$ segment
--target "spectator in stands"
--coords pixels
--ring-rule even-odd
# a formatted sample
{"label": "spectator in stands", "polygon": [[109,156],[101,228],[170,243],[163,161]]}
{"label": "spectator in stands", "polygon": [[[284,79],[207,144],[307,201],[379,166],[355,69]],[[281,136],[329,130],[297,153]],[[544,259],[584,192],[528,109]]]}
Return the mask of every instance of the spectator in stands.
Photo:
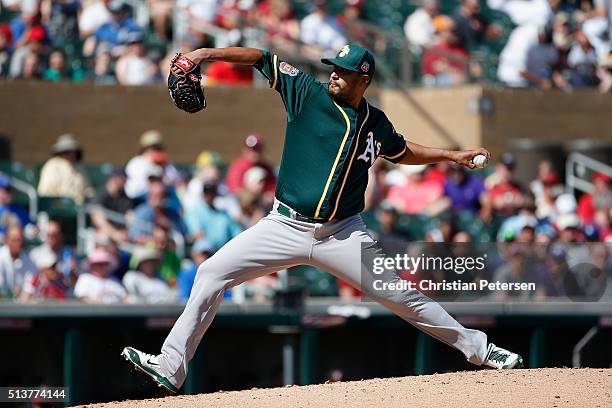
{"label": "spectator in stands", "polygon": [[136,302],[155,303],[172,302],[176,297],[166,282],[158,276],[160,258],[158,252],[152,248],[143,247],[135,249],[131,262],[137,269],[129,271],[123,276],[123,283],[131,300]]}
{"label": "spectator in stands", "polygon": [[217,184],[218,188],[217,195],[214,202],[215,207],[228,213],[234,220],[238,220],[241,216],[240,204],[239,204],[236,196],[230,193],[226,185],[221,179],[220,168],[225,167],[225,163],[220,154],[214,151],[203,150],[196,158],[196,169],[194,177],[189,181],[186,192],[183,198],[183,204],[185,208],[190,208],[202,201],[203,184],[207,182]]}
{"label": "spectator in stands", "polygon": [[[516,284],[537,282],[538,274],[538,267],[524,253],[529,249],[524,245],[514,243],[510,243],[501,248],[504,253],[505,260],[500,267],[495,270],[493,277],[493,281],[501,283],[511,283]],[[528,300],[537,297],[539,294],[533,291],[499,291],[494,294],[496,299],[503,300],[511,298],[514,300]],[[536,290],[538,285],[536,284]]]}
{"label": "spectator in stands", "polygon": [[10,183],[10,179],[5,175],[0,173],[0,241],[4,242],[4,236],[11,225],[18,225],[25,229],[27,236],[33,235],[26,230],[35,231],[34,224],[25,208],[17,204],[13,203],[12,187]]}
{"label": "spectator in stands", "polygon": [[57,263],[56,267],[63,277],[67,284],[72,285],[76,281],[78,273],[77,268],[77,262],[76,255],[72,247],[64,243],[64,234],[60,222],[52,219],[47,223],[44,243],[37,247],[31,250],[31,254],[32,258],[36,258],[50,252],[56,255],[57,259]]}
{"label": "spectator in stands", "polygon": [[115,278],[110,276],[113,265],[112,266],[113,259],[109,253],[103,249],[97,249],[88,257],[89,271],[80,275],[76,283],[74,290],[74,296],[83,301],[89,303],[124,303],[127,299],[127,293],[124,287]]}
{"label": "spectator in stands", "polygon": [[211,39],[207,33],[211,27],[214,27],[214,22],[220,3],[216,0],[177,0],[174,10],[173,26],[174,48],[181,49],[195,49],[204,46],[211,46]]}
{"label": "spectator in stands", "polygon": [[129,228],[129,236],[132,241],[143,245],[149,243],[153,243],[153,234],[155,225],[159,225],[167,229],[174,229],[185,236],[186,228],[181,217],[178,209],[168,204],[166,189],[160,179],[152,179],[149,184],[149,189],[146,201],[135,208],[133,219]]}
{"label": "spectator in stands", "polygon": [[124,85],[143,85],[152,83],[156,79],[157,73],[157,66],[146,55],[146,51],[143,44],[143,32],[133,32],[128,34],[125,41],[126,45],[126,49],[122,56],[118,58],[115,69],[115,73],[119,84]]}
{"label": "spectator in stands", "polygon": [[539,29],[538,36],[538,41],[530,46],[527,51],[526,62],[525,69],[520,73],[527,81],[528,86],[544,89],[549,89],[554,86],[568,91],[568,85],[566,81],[560,73],[561,66],[561,62],[559,50],[553,42],[553,29],[548,25]]}
{"label": "spectator in stands", "polygon": [[559,177],[552,164],[549,160],[543,160],[538,163],[537,178],[530,182],[529,189],[537,200],[543,193],[546,186],[553,189],[552,194],[555,197],[563,192],[564,188],[560,183]]}
{"label": "spectator in stands", "polygon": [[513,23],[518,26],[525,25],[532,25],[543,26],[549,21],[552,16],[552,11],[548,0],[487,0],[487,4],[490,9],[499,11],[507,14]]}
{"label": "spectator in stands", "polygon": [[389,202],[399,213],[406,214],[423,214],[434,215],[439,213],[444,210],[447,206],[443,201],[443,186],[436,182],[425,180],[424,175],[427,166],[423,165],[411,165],[409,166],[402,166],[398,169],[402,174],[400,182],[392,186],[389,190],[387,198]]}
{"label": "spectator in stands", "polygon": [[175,4],[175,0],[147,0],[146,3],[151,16],[151,22],[156,36],[159,41],[166,42],[171,38],[171,21],[173,10]]}
{"label": "spectator in stands", "polygon": [[379,224],[379,228],[375,235],[376,239],[384,253],[390,256],[403,253],[405,252],[408,244],[407,240],[415,237],[409,237],[401,233],[398,229],[398,221],[399,215],[396,209],[387,201],[383,201],[376,213],[376,217]]}
{"label": "spectator in stands", "polygon": [[477,214],[483,209],[483,219],[488,219],[490,215],[490,208],[488,208],[486,199],[484,201],[485,191],[484,181],[479,177],[470,174],[460,165],[452,163],[449,169],[449,176],[444,185],[444,195],[450,199],[452,210],[467,211],[473,214]]}
{"label": "spectator in stands", "polygon": [[507,216],[515,214],[517,210],[523,206],[525,202],[522,188],[514,179],[514,170],[516,163],[514,156],[509,153],[504,153],[495,168],[495,172],[485,179],[485,186],[487,189],[487,195],[486,199],[490,200],[487,205],[491,205],[494,213]]}
{"label": "spectator in stands", "polygon": [[546,259],[544,272],[539,283],[540,290],[545,297],[578,297],[584,295],[575,276],[567,264],[567,254],[563,245],[557,243],[550,246]]}
{"label": "spectator in stands", "polygon": [[345,6],[342,12],[336,17],[344,35],[349,41],[359,43],[371,49],[375,47],[375,43],[378,39],[376,34],[373,35],[372,31],[368,31],[363,25],[360,20],[363,19],[365,0],[345,0]]}
{"label": "spectator in stands", "polygon": [[[179,299],[185,301],[189,298],[197,273],[198,267],[211,256],[214,254],[215,250],[212,244],[205,238],[200,238],[193,245],[191,253],[191,259],[185,259],[178,276],[178,281]],[[227,296],[224,297],[229,297],[229,291]]]}
{"label": "spectator in stands", "polygon": [[89,56],[94,54],[98,45],[102,43],[109,44],[111,53],[115,57],[122,55],[125,51],[125,46],[130,36],[138,33],[142,33],[142,29],[137,24],[130,16],[130,6],[122,0],[112,0],[106,5],[112,16],[112,20],[100,26],[96,31],[94,36],[89,38],[85,43],[83,47],[83,51],[84,55]]}
{"label": "spectator in stands", "polygon": [[25,249],[25,242],[23,230],[19,225],[9,226],[6,235],[5,244],[0,249],[0,298],[10,298],[8,299],[18,298],[22,290],[25,281],[28,276],[32,276],[36,274],[37,270],[28,253]]}
{"label": "spectator in stands", "polygon": [[163,135],[157,130],[148,130],[141,135],[140,142],[140,153],[128,162],[125,169],[127,176],[127,180],[125,188],[127,196],[133,199],[141,199],[147,194],[149,176],[156,171],[161,163],[164,164],[162,177],[167,184],[172,184],[178,177],[178,172],[174,166],[168,163],[163,142]]}
{"label": "spectator in stands", "polygon": [[593,188],[593,193],[586,193],[579,199],[577,211],[581,221],[585,224],[593,222],[596,211],[600,209],[609,211],[612,207],[612,191],[610,188],[611,177],[604,173],[598,171],[592,178]]}
{"label": "spectator in stands", "polygon": [[66,57],[63,51],[59,49],[55,49],[57,50],[52,51],[49,57],[49,68],[43,73],[42,78],[47,81],[55,82],[59,82],[65,80],[77,80],[79,76],[73,76],[66,65]]}
{"label": "spectator in stands", "polygon": [[578,29],[575,34],[575,41],[570,50],[567,59],[567,63],[570,70],[570,82],[573,87],[594,87],[599,84],[598,69],[598,56],[595,49],[584,32]]}
{"label": "spectator in stands", "polygon": [[112,18],[112,16],[105,4],[105,0],[83,0],[81,11],[79,15],[78,21],[80,36],[82,39],[86,39],[92,35],[103,25],[110,22]]}
{"label": "spectator in stands", "polygon": [[[534,194],[535,198],[536,212],[537,219],[547,219],[552,222],[556,217],[556,208],[555,201],[558,196],[563,190],[563,186],[559,184],[559,179],[555,172],[551,171],[550,173],[544,174],[538,179],[531,183],[532,191],[537,190],[539,194]],[[536,188],[534,184],[536,181],[542,184],[538,184]]]}
{"label": "spectator in stands", "polygon": [[24,33],[22,40],[18,43],[12,55],[9,71],[9,75],[13,78],[32,79],[39,78],[44,70],[48,46],[47,48],[46,42],[48,41],[45,29],[41,26],[34,26]]}
{"label": "spectator in stands", "polygon": [[242,191],[239,195],[240,214],[238,218],[234,218],[237,222],[245,228],[249,228],[254,225],[269,212],[269,208],[262,203],[262,196],[248,191]]}
{"label": "spectator in stands", "polygon": [[[512,242],[514,241],[523,242],[531,240],[531,235],[535,234],[535,228],[539,224],[534,214],[533,208],[527,206],[519,209],[517,214],[507,217],[503,222],[498,231],[497,240],[501,242]],[[535,240],[535,235],[533,237]]]}
{"label": "spectator in stands", "polygon": [[10,23],[13,40],[13,44],[14,48],[19,48],[25,45],[32,33],[36,32],[44,44],[48,45],[50,41],[47,29],[41,21],[42,17],[40,10],[40,6],[38,2],[24,2],[19,11],[19,16],[12,19]]}
{"label": "spectator in stands", "polygon": [[326,0],[315,0],[314,5],[314,10],[301,21],[300,28],[300,38],[303,43],[307,45],[303,51],[303,55],[319,59],[321,54],[334,53],[349,41],[344,36],[341,28],[336,19],[328,13],[327,4]]}
{"label": "spectator in stands", "polygon": [[612,52],[609,52],[600,58],[598,74],[600,78],[600,83],[598,88],[601,93],[605,93],[609,92],[612,88]]}
{"label": "spectator in stands", "polygon": [[244,174],[243,187],[239,194],[250,193],[260,198],[261,203],[263,206],[271,208],[274,200],[274,196],[272,192],[265,192],[268,172],[264,168],[257,166],[251,168]]}
{"label": "spectator in stands", "polygon": [[9,25],[5,24],[0,24],[0,78],[8,76],[11,57],[10,46],[12,42],[12,33]]}
{"label": "spectator in stands", "polygon": [[78,13],[80,9],[81,0],[48,0],[41,2],[42,19],[49,32],[49,34],[55,44],[60,45],[69,44],[79,38],[78,21]]}
{"label": "spectator in stands", "polygon": [[122,243],[128,240],[127,225],[108,218],[105,211],[110,211],[125,216],[128,220],[132,215],[132,211],[134,207],[134,203],[125,193],[126,174],[122,168],[113,170],[104,187],[96,196],[94,201],[97,209],[90,215],[94,226],[101,232],[109,237],[114,241]]}
{"label": "spectator in stands", "polygon": [[27,276],[20,297],[20,302],[35,302],[41,300],[64,300],[70,296],[70,288],[64,280],[62,274],[56,269],[57,261],[57,256],[53,253],[49,251],[43,254],[40,254],[33,260],[38,270],[37,274]]}
{"label": "spectator in stands", "polygon": [[159,277],[167,283],[171,287],[176,287],[177,277],[181,267],[181,260],[178,256],[175,249],[175,244],[170,235],[168,230],[161,226],[157,225],[154,230],[153,237],[155,248],[160,256],[159,273]]}
{"label": "spectator in stands", "polygon": [[502,33],[501,28],[496,24],[492,23],[482,15],[481,11],[480,0],[461,0],[459,8],[453,16],[456,27],[458,38],[458,45],[467,50],[471,51],[484,44],[485,40],[489,40],[499,37]]}
{"label": "spectator in stands", "polygon": [[523,74],[527,66],[527,55],[530,48],[538,43],[539,25],[523,25],[514,29],[510,35],[499,57],[499,61],[497,73],[498,79],[507,86],[512,87],[525,87],[529,84]]}
{"label": "spectator in stands", "polygon": [[414,51],[420,53],[433,42],[435,33],[434,23],[434,19],[439,13],[439,0],[421,0],[421,6],[407,17],[404,26],[404,32],[409,43]]}
{"label": "spectator in stands", "polygon": [[82,147],[72,134],[64,134],[59,137],[51,149],[52,157],[43,166],[40,173],[38,188],[38,194],[43,197],[52,196],[59,196],[73,199],[78,204],[82,204],[86,198],[93,196],[93,191],[90,186],[84,172],[78,167],[82,157]]}
{"label": "spectator in stands", "polygon": [[240,192],[244,186],[244,176],[247,171],[253,167],[262,167],[267,173],[265,188],[266,193],[274,193],[276,180],[271,165],[263,158],[264,142],[263,137],[258,134],[251,134],[246,137],[244,146],[242,149],[242,155],[230,164],[226,178],[226,183],[230,192],[236,194]]}
{"label": "spectator in stands", "polygon": [[287,0],[265,0],[256,5],[256,17],[265,30],[264,35],[265,42],[271,44],[273,48],[288,51],[294,48],[295,44],[300,39],[300,23],[295,17],[291,6],[291,2]]}
{"label": "spectator in stands", "polygon": [[100,46],[96,52],[96,55],[94,61],[93,72],[91,73],[93,81],[97,84],[102,85],[107,85],[116,84],[117,80],[114,72],[112,68],[112,57],[108,48],[109,47]]}
{"label": "spectator in stands", "polygon": [[206,86],[247,86],[252,84],[253,80],[253,70],[251,66],[246,65],[234,64],[222,61],[216,61],[211,63],[206,67],[205,74]]}
{"label": "spectator in stands", "polygon": [[204,237],[216,248],[220,248],[227,242],[239,234],[242,230],[241,226],[237,223],[224,211],[217,209],[214,204],[217,193],[218,185],[206,182],[203,186],[203,201],[186,211],[185,220],[190,234],[197,239]]}
{"label": "spectator in stands", "polygon": [[421,62],[422,66],[423,78],[424,83],[439,86],[457,85],[466,82],[467,78],[468,61],[469,55],[465,49],[459,45],[454,21],[449,16],[437,16],[434,20],[434,26],[437,35],[431,46],[426,49]]}
{"label": "spectator in stands", "polygon": [[575,243],[580,241],[580,220],[576,214],[572,213],[564,214],[558,216],[555,223],[556,227],[559,232],[559,240],[564,243],[568,244]]}
{"label": "spectator in stands", "polygon": [[597,230],[599,234],[601,241],[608,242],[612,242],[612,223],[610,214],[610,210],[602,209],[598,209],[595,213],[593,221],[593,225]]}
{"label": "spectator in stands", "polygon": [[376,208],[387,196],[389,186],[386,179],[387,179],[388,170],[389,166],[387,161],[381,160],[376,160],[370,168],[368,175],[368,182],[365,194],[365,206],[366,210]]}

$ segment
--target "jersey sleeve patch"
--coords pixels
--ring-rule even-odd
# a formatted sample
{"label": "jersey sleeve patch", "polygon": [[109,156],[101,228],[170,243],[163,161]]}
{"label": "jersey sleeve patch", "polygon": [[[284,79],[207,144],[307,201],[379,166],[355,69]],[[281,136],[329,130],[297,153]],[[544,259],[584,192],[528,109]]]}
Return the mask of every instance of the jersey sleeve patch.
{"label": "jersey sleeve patch", "polygon": [[294,67],[290,64],[286,62],[281,62],[279,65],[279,69],[281,73],[294,77],[298,75],[299,71],[298,69]]}

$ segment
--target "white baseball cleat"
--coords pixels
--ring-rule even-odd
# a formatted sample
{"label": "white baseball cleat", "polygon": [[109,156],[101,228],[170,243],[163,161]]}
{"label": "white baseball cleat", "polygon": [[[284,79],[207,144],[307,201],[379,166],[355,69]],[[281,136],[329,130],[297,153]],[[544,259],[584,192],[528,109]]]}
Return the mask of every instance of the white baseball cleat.
{"label": "white baseball cleat", "polygon": [[158,361],[157,356],[142,352],[132,347],[125,347],[121,354],[125,359],[133,364],[137,370],[149,376],[161,387],[173,394],[177,394],[179,390],[177,387],[173,385],[162,371]]}
{"label": "white baseball cleat", "polygon": [[484,365],[497,369],[506,369],[523,368],[523,361],[522,357],[518,354],[496,346],[492,342],[489,346],[489,351],[484,363]]}

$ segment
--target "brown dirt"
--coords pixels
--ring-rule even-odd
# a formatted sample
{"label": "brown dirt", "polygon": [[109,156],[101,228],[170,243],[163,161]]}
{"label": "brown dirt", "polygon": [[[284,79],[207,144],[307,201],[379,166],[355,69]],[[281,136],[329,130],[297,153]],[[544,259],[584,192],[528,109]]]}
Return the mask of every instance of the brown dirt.
{"label": "brown dirt", "polygon": [[316,385],[213,393],[189,396],[178,396],[155,399],[114,402],[88,406],[97,408],[150,407],[170,408],[191,407],[231,408],[312,407],[320,408],[325,407],[461,407],[521,407],[612,407],[612,369],[564,369],[548,368],[541,369],[497,371],[487,370],[395,378],[377,379]]}

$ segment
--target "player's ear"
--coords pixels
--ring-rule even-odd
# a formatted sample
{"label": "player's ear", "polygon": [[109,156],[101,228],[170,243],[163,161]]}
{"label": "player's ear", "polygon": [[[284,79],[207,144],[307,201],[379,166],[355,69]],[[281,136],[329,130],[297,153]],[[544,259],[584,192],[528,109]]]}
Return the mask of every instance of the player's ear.
{"label": "player's ear", "polygon": [[366,86],[366,88],[370,85],[371,79],[370,75],[365,74],[361,76],[361,83]]}

